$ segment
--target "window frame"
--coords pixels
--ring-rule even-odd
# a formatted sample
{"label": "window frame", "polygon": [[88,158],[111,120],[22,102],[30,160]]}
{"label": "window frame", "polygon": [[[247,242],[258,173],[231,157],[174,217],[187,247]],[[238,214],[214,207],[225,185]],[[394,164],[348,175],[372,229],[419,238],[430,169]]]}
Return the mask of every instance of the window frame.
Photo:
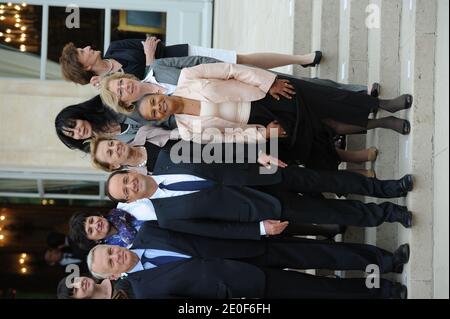
{"label": "window frame", "polygon": [[[24,193],[20,192],[0,192],[0,197],[34,198],[49,199],[68,199],[91,200],[99,200],[103,201],[108,199],[105,193],[105,183],[109,174],[103,173],[75,172],[70,174],[62,170],[44,168],[46,169],[39,169],[9,168],[9,169],[0,169],[0,182],[3,178],[8,179],[25,180],[35,180],[37,185],[37,192]],[[47,193],[44,188],[44,180],[67,180],[85,182],[97,182],[99,187],[99,191],[98,195],[68,194],[63,194]]]}
{"label": "window frame", "polygon": [[[106,52],[111,42],[111,14],[112,10],[129,10],[146,11],[165,12],[167,17],[166,26],[166,44],[179,44],[182,37],[179,28],[181,24],[175,20],[184,18],[183,13],[198,12],[202,14],[201,43],[197,43],[196,45],[211,47],[212,43],[213,5],[213,0],[181,0],[177,1],[151,0],[134,0],[131,4],[122,0],[77,0],[76,4],[79,8],[96,9],[101,9],[105,11],[104,40],[104,45],[103,52]],[[29,5],[37,5],[42,6],[41,50],[40,63],[40,80],[46,80],[47,58],[48,32],[49,18],[49,7],[53,6],[58,7],[66,7],[74,4],[73,1],[61,0],[30,0],[25,2]],[[25,1],[10,1],[14,4],[20,4]]]}

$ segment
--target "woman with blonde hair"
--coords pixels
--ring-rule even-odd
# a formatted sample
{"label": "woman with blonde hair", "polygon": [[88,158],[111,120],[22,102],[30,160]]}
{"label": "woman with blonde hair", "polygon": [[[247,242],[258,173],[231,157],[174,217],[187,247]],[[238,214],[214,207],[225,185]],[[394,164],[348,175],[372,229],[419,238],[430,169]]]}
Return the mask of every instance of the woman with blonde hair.
{"label": "woman with blonde hair", "polygon": [[138,111],[147,120],[162,120],[174,114],[179,130],[193,130],[193,117],[201,121],[205,116],[212,116],[243,125],[265,125],[276,120],[289,137],[280,141],[280,147],[284,156],[279,156],[282,161],[294,160],[311,168],[336,169],[341,161],[350,161],[362,162],[376,159],[376,149],[371,149],[355,155],[335,148],[333,137],[337,134],[353,134],[376,128],[387,128],[405,135],[409,134],[411,129],[409,121],[393,117],[377,119],[369,119],[369,115],[382,109],[392,113],[412,107],[413,97],[407,94],[391,100],[382,100],[365,94],[346,91],[320,85],[285,75],[276,75],[267,71],[239,65],[217,64],[206,64],[183,70],[176,90],[171,96],[159,95],[147,95],[139,101]]}

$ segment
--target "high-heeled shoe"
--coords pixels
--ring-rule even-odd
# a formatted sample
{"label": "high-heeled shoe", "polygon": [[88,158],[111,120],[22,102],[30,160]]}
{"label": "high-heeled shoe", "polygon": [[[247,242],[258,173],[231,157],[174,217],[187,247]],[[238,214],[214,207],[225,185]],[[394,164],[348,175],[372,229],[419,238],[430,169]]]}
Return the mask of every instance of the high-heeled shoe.
{"label": "high-heeled shoe", "polygon": [[405,105],[404,109],[407,110],[405,109],[410,109],[412,107],[413,101],[413,96],[409,94],[406,94],[405,97]]}
{"label": "high-heeled shoe", "polygon": [[375,162],[377,159],[379,152],[377,148],[376,147],[372,147],[368,149],[368,161],[371,162]]}
{"label": "high-heeled shoe", "polygon": [[369,94],[373,97],[379,97],[381,88],[381,85],[378,83],[376,82],[372,84],[371,93]]}
{"label": "high-heeled shoe", "polygon": [[404,120],[402,132],[401,134],[404,135],[409,135],[411,132],[411,125],[409,121],[408,120]]}
{"label": "high-heeled shoe", "polygon": [[323,56],[322,52],[320,51],[315,51],[315,57],[313,63],[308,64],[304,65],[302,63],[302,67],[306,68],[309,67],[314,67],[319,64],[320,64],[321,60]]}

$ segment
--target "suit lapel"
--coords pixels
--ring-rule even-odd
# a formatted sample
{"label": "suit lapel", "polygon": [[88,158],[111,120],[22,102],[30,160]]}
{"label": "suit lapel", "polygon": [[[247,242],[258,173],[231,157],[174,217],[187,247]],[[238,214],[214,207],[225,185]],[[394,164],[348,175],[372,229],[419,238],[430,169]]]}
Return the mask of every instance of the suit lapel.
{"label": "suit lapel", "polygon": [[164,275],[169,272],[174,270],[180,266],[184,263],[190,260],[190,259],[186,260],[183,260],[171,263],[154,268],[144,270],[132,273],[128,275],[128,278],[138,282],[145,280],[146,285],[149,282],[157,280],[162,280]]}

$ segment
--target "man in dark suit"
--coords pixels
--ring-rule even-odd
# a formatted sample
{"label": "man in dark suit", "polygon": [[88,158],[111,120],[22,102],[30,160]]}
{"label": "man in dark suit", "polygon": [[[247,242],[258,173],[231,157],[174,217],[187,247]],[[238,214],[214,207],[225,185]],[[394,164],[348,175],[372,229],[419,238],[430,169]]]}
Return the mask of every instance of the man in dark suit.
{"label": "man in dark suit", "polygon": [[312,198],[297,194],[303,192],[313,192],[351,193],[386,198],[405,196],[413,187],[412,176],[408,175],[397,181],[383,181],[348,172],[314,171],[292,166],[274,172],[255,164],[203,164],[173,163],[170,159],[170,154],[164,150],[160,152],[152,177],[132,172],[121,171],[112,174],[107,181],[107,194],[115,202],[131,202],[144,198],[151,199],[154,211],[154,217],[149,219],[157,220],[161,227],[173,230],[213,237],[239,239],[259,239],[261,235],[278,235],[287,227],[287,223],[277,223],[276,221],[285,220],[292,224],[332,224],[368,227],[377,226],[384,222],[400,222],[406,227],[412,227],[412,214],[404,207],[388,202],[380,204],[365,204],[359,201]]}
{"label": "man in dark suit", "polygon": [[[148,66],[146,54],[144,51],[143,42],[146,40],[138,39],[122,39],[124,40],[112,41],[104,56],[104,59],[113,59],[122,64],[122,67],[125,73],[132,74],[140,79],[144,78],[146,71],[146,66]],[[188,44],[182,44],[169,46],[165,46],[162,42],[158,42],[152,57],[154,59],[159,59],[169,57],[184,57],[188,56]]]}
{"label": "man in dark suit", "polygon": [[130,283],[137,298],[291,298],[393,298],[406,297],[406,287],[381,279],[377,290],[366,287],[366,279],[338,279],[312,276],[292,271],[282,271],[286,268],[299,269],[365,270],[368,265],[378,265],[380,273],[402,272],[403,266],[409,260],[409,245],[403,245],[393,254],[373,246],[367,245],[338,243],[301,239],[275,239],[259,241],[243,240],[222,240],[174,232],[162,229],[149,221],[141,227],[130,250],[115,246],[100,245],[92,249],[88,257],[88,265],[93,275],[102,278],[117,279],[123,273],[128,273],[127,279]]}

